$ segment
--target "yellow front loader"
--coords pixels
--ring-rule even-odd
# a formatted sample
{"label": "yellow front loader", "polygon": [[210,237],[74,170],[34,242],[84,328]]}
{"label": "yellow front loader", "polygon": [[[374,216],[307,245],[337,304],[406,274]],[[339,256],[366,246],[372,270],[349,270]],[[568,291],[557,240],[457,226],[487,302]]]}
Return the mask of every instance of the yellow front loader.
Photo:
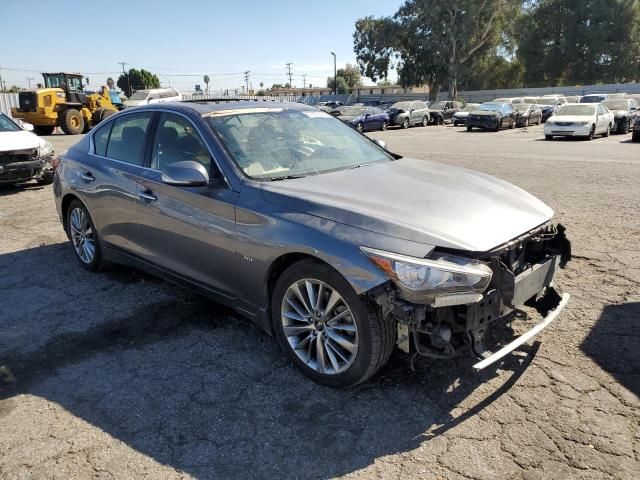
{"label": "yellow front loader", "polygon": [[56,126],[60,127],[66,134],[74,134],[85,133],[92,127],[108,116],[115,114],[118,110],[118,105],[113,103],[107,86],[102,86],[99,92],[87,94],[84,88],[82,75],[70,73],[43,73],[44,87],[26,91],[19,92],[19,108],[12,108],[12,116],[34,125],[35,132],[40,135],[46,135],[51,134]]}

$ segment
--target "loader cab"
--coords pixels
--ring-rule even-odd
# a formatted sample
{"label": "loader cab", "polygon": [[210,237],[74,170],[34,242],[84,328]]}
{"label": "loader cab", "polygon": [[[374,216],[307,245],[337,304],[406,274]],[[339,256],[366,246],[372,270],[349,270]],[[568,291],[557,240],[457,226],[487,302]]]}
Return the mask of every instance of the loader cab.
{"label": "loader cab", "polygon": [[42,73],[46,88],[60,88],[66,93],[67,102],[81,104],[83,105],[87,103],[86,95],[84,93],[83,76],[79,74],[59,73]]}

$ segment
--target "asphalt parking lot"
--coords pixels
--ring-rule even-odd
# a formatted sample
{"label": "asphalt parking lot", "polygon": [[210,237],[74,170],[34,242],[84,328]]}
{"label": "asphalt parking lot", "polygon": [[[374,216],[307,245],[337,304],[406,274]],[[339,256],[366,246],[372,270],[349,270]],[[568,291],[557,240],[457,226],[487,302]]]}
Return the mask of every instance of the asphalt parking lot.
{"label": "asphalt parking lot", "polygon": [[[564,140],[544,141],[541,126],[493,133],[435,126],[373,133],[399,154],[475,169],[515,183],[552,205],[572,240],[574,259],[556,280],[560,289],[573,295],[560,320],[498,367],[477,374],[471,371],[471,357],[449,362],[422,361],[412,373],[401,354],[394,354],[389,364],[372,380],[353,389],[335,390],[313,384],[287,363],[273,340],[259,329],[223,307],[141,273],[114,267],[98,275],[84,271],[77,263],[56,216],[51,188],[32,185],[0,189],[0,479],[46,478],[325,478],[568,479],[631,479],[640,477],[640,196],[640,144],[631,143],[631,134],[587,141]],[[79,138],[60,135],[49,137],[58,152]]]}

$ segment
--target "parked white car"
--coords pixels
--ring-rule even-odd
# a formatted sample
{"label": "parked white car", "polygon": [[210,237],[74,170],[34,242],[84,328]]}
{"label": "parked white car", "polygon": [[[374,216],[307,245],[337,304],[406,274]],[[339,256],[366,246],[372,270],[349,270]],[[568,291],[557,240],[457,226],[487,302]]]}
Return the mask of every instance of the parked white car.
{"label": "parked white car", "polygon": [[140,90],[133,93],[131,97],[124,102],[125,107],[132,107],[141,105],[180,101],[182,100],[182,94],[174,88],[160,88],[156,89]]}
{"label": "parked white car", "polygon": [[557,112],[549,118],[545,124],[544,131],[546,140],[551,140],[555,136],[575,136],[588,138],[590,140],[596,135],[601,134],[605,137],[609,136],[610,131],[614,122],[614,115],[609,111],[607,107],[601,104],[590,104],[581,103],[577,104],[566,104],[559,108]]}
{"label": "parked white car", "polygon": [[32,133],[33,125],[23,122],[19,123],[0,112],[0,184],[14,184],[34,179],[40,184],[50,184],[53,180],[53,169],[51,165],[53,154],[53,147],[48,141]]}

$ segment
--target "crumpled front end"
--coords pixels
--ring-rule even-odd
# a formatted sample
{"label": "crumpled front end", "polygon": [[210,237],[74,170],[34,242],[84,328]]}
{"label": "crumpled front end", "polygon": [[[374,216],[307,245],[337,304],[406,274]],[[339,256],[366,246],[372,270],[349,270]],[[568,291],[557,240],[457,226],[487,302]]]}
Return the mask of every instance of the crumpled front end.
{"label": "crumpled front end", "polygon": [[[564,226],[547,224],[525,234],[489,252],[466,254],[485,268],[491,268],[491,278],[484,291],[457,292],[435,296],[427,303],[418,302],[400,289],[390,285],[369,294],[397,323],[398,335],[397,345],[402,350],[413,355],[444,359],[452,358],[469,349],[479,360],[475,368],[482,369],[498,360],[538,333],[554,320],[568,301],[568,294],[560,295],[555,288],[554,279],[558,268],[563,268],[571,257],[571,245],[565,234]],[[544,318],[535,327],[496,352],[489,352],[486,344],[489,331],[497,324],[515,318],[523,305],[531,306]],[[464,252],[447,251],[442,253],[460,255]]]}
{"label": "crumpled front end", "polygon": [[46,155],[40,155],[38,147],[29,149],[13,150],[0,152],[0,184],[16,183],[33,179],[40,181],[50,182],[53,177],[53,170],[51,162],[53,156],[52,152]]}

